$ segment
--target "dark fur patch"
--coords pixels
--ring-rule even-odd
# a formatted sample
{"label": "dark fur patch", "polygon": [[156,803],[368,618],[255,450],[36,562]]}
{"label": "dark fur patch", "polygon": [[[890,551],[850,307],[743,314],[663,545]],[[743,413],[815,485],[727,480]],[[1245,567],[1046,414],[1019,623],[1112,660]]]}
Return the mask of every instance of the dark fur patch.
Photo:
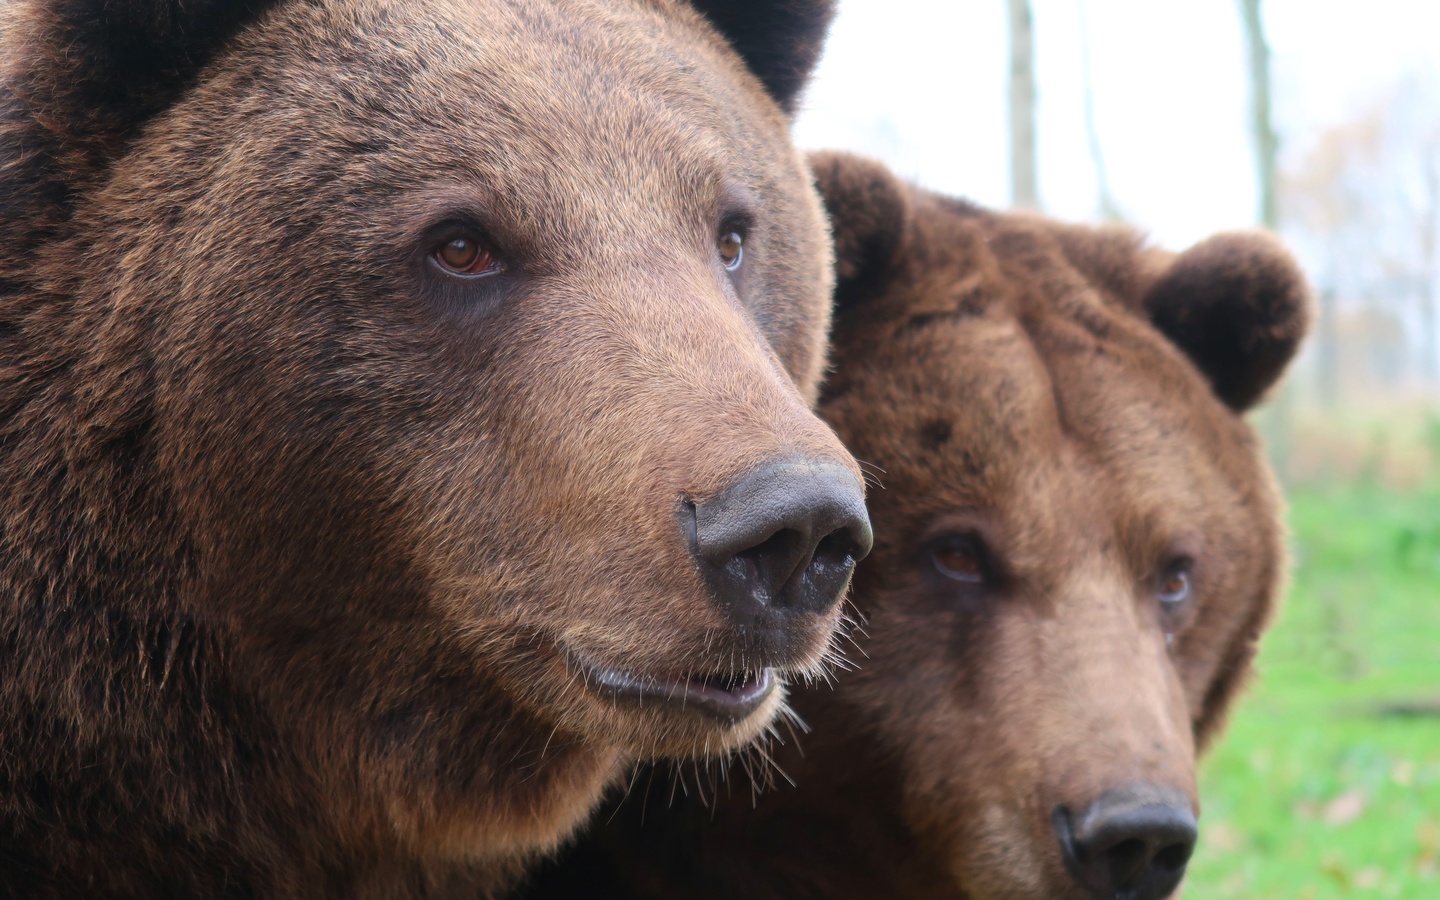
{"label": "dark fur patch", "polygon": [[920,434],[923,445],[933,451],[939,449],[952,438],[953,426],[951,422],[943,419],[935,419],[922,424]]}

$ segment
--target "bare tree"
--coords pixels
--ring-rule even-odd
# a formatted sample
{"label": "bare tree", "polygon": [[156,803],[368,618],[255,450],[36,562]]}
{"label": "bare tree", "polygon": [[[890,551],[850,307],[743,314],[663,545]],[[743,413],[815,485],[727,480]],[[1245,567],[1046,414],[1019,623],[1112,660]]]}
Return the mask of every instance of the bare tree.
{"label": "bare tree", "polygon": [[1382,186],[1373,174],[1379,170],[1384,140],[1384,114],[1376,107],[1352,120],[1330,127],[1315,139],[1303,157],[1286,173],[1281,183],[1287,236],[1309,251],[1317,267],[1312,274],[1318,282],[1319,315],[1314,334],[1317,396],[1324,407],[1332,407],[1339,402],[1341,354],[1339,324],[1342,303],[1375,305],[1383,299],[1376,295],[1381,278],[1377,275],[1384,237]]}
{"label": "bare tree", "polygon": [[1036,82],[1034,66],[1033,23],[1030,0],[1008,0],[1010,16],[1010,120],[1012,179],[1012,202],[1020,208],[1039,209],[1035,121],[1036,107]]}
{"label": "bare tree", "polygon": [[1096,120],[1090,49],[1089,32],[1085,0],[1076,0],[1079,29],[1082,75],[1084,122],[1087,136],[1087,144],[1096,176],[1099,210],[1104,222],[1122,222],[1124,218],[1111,188]]}
{"label": "bare tree", "polygon": [[1440,381],[1440,314],[1436,314],[1440,288],[1440,95],[1429,78],[1411,75],[1376,96],[1355,116],[1322,132],[1283,175],[1280,185],[1285,234],[1312,258],[1321,293],[1320,321],[1316,337],[1321,401],[1333,401],[1338,377],[1325,369],[1342,358],[1335,318],[1371,311],[1405,322],[1410,339],[1387,355],[1384,364],[1427,385]]}
{"label": "bare tree", "polygon": [[1278,140],[1273,124],[1271,110],[1270,51],[1264,28],[1262,14],[1262,0],[1239,0],[1248,51],[1248,64],[1251,84],[1252,126],[1259,193],[1259,218],[1261,223],[1272,230],[1278,227],[1278,210],[1276,200],[1276,179],[1278,148]]}

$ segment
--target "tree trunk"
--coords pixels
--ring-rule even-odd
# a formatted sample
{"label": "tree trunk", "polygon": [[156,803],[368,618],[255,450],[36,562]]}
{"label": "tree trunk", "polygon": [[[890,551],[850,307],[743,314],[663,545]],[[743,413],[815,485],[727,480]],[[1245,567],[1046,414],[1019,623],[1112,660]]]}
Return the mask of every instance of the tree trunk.
{"label": "tree trunk", "polygon": [[1339,396],[1338,371],[1339,361],[1339,337],[1337,333],[1337,299],[1333,284],[1322,289],[1318,296],[1318,318],[1315,336],[1315,357],[1318,397],[1320,404],[1327,410],[1335,408],[1338,404]]}
{"label": "tree trunk", "polygon": [[1259,195],[1258,211],[1261,224],[1270,229],[1278,228],[1278,211],[1276,199],[1276,180],[1278,140],[1273,124],[1271,110],[1270,51],[1265,35],[1261,8],[1262,0],[1239,0],[1241,9],[1248,52],[1252,106],[1252,125]]}
{"label": "tree trunk", "polygon": [[1039,209],[1037,181],[1035,109],[1036,105],[1032,14],[1029,0],[1009,0],[1011,45],[1010,52],[1010,121],[1012,177],[1012,201],[1018,208]]}
{"label": "tree trunk", "polygon": [[1077,5],[1082,73],[1083,109],[1088,148],[1096,177],[1099,211],[1102,219],[1107,222],[1122,222],[1124,218],[1111,188],[1096,120],[1088,22],[1084,1],[1080,0]]}

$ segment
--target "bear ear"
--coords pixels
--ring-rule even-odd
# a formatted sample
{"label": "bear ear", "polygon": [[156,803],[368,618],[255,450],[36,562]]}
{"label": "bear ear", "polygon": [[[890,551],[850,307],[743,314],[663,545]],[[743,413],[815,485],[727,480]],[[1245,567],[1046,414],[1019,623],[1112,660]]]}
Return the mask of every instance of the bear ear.
{"label": "bear ear", "polygon": [[1260,232],[1218,234],[1178,255],[1144,294],[1144,309],[1155,326],[1183,351],[1209,379],[1218,398],[1240,413],[1255,405],[1284,372],[1310,325],[1310,298],[1307,283],[1292,256],[1274,236]]}
{"label": "bear ear", "polygon": [[835,13],[836,0],[691,0],[692,5],[726,38],[787,114],[793,114],[799,94],[820,57],[825,37]]}
{"label": "bear ear", "polygon": [[227,41],[274,0],[9,0],[0,34],[0,168],[7,186],[0,204],[0,237],[12,251],[30,244],[66,213],[70,200],[85,182],[99,175],[145,121],[175,101],[209,59]]}
{"label": "bear ear", "polygon": [[836,265],[835,308],[841,310],[855,306],[874,294],[892,268],[906,233],[910,217],[909,195],[905,185],[881,163],[840,152],[827,151],[809,154],[808,160],[830,220],[835,249]]}

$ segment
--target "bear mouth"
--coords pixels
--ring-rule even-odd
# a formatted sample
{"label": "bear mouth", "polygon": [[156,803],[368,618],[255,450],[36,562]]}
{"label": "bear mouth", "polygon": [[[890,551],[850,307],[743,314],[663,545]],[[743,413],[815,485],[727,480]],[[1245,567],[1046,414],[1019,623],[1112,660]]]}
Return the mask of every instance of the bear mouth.
{"label": "bear mouth", "polygon": [[778,686],[779,680],[772,668],[732,672],[705,673],[649,673],[628,671],[577,658],[572,654],[572,659],[590,688],[604,697],[642,705],[651,704],[692,710],[731,724],[747,719],[761,707]]}

